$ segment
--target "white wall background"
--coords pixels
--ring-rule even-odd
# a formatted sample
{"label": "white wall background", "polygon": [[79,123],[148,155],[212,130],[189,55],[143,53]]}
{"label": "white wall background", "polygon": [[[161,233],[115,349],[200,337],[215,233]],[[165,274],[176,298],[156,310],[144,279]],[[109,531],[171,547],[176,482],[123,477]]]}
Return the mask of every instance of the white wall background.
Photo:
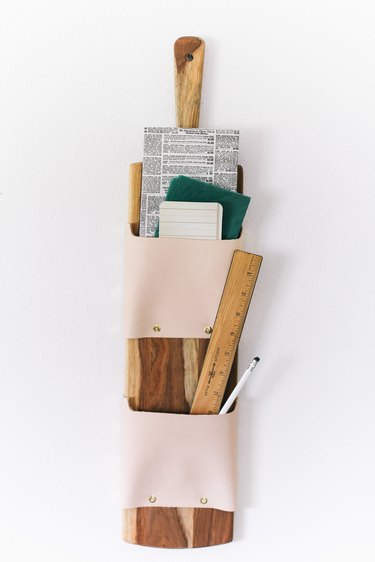
{"label": "white wall background", "polygon": [[[374,561],[375,554],[375,387],[374,320],[375,148],[374,7],[371,1],[298,0],[198,1],[23,1],[2,2],[0,18],[1,132],[1,378],[0,395],[1,475],[0,479],[1,559],[7,562],[30,560],[64,562],[191,560],[220,561],[247,557],[254,562]],[[241,131],[241,160],[245,174],[245,192],[253,197],[246,223],[246,249],[264,255],[264,264],[241,343],[241,368],[256,353],[263,359],[240,401],[239,507],[236,514],[234,543],[222,547],[175,552],[127,545],[120,540],[119,468],[119,418],[124,366],[123,307],[124,277],[124,233],[127,220],[127,164],[141,159],[143,125],[174,125],[172,44],[177,37],[191,34],[205,38],[206,47],[201,126],[238,127]]]}

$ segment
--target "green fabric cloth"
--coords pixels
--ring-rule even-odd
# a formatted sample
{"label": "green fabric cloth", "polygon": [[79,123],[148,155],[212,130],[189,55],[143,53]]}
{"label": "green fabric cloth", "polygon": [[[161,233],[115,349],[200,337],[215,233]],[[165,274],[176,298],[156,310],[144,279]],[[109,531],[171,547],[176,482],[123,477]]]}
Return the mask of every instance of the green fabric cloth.
{"label": "green fabric cloth", "polygon": [[[177,176],[171,182],[166,195],[166,201],[210,202],[215,202],[220,203],[223,207],[222,239],[235,239],[239,236],[243,220],[250,202],[250,197],[223,188],[209,183],[184,176]],[[155,232],[155,237],[159,237],[159,225]]]}

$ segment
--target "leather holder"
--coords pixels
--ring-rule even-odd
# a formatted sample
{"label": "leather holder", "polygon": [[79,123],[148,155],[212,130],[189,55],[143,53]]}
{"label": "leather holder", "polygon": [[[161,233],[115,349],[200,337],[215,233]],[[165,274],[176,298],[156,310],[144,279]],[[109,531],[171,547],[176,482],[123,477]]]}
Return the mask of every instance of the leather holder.
{"label": "leather holder", "polygon": [[[208,338],[205,328],[213,325],[234,251],[242,248],[242,230],[239,239],[227,240],[200,240],[192,239],[140,237],[133,235],[129,227],[126,239],[125,265],[126,269],[125,298],[125,337],[129,339],[150,337],[197,338]],[[160,327],[160,332],[153,331],[156,325]]]}
{"label": "leather holder", "polygon": [[[243,247],[242,232],[237,240],[213,240],[139,237],[134,235],[129,227],[126,235],[125,272],[125,336],[128,341],[127,383],[122,409],[122,475],[123,539],[130,543],[169,548],[223,544],[233,539],[233,518],[236,505],[237,471],[237,408],[224,415],[194,414],[184,413],[192,398],[191,392],[196,379],[210,333],[206,328],[213,327],[234,251]],[[236,374],[235,364],[231,371]],[[156,399],[152,396],[154,387]]]}
{"label": "leather holder", "polygon": [[237,413],[236,409],[224,415],[197,415],[134,411],[129,407],[128,400],[124,397],[122,410],[123,432],[123,441],[126,445],[123,452],[122,482],[123,486],[122,501],[124,508],[153,506],[164,507],[200,507],[213,508],[229,511],[235,511],[236,499],[236,465],[237,453],[236,449]]}

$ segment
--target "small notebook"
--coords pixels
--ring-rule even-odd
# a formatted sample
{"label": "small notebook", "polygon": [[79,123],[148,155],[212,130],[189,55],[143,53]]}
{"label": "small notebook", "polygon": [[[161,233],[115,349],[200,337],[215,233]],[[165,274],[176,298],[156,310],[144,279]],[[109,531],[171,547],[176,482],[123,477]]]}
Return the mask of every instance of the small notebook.
{"label": "small notebook", "polygon": [[221,239],[222,235],[222,224],[223,208],[221,204],[214,202],[197,202],[175,201],[165,201],[160,204],[159,233],[159,237],[166,237],[185,238],[214,240]]}
{"label": "small notebook", "polygon": [[[220,203],[223,207],[222,240],[239,238],[243,220],[250,202],[250,197],[245,195],[222,188],[216,185],[201,181],[185,176],[177,176],[171,182],[166,195],[166,201],[202,202],[211,202]],[[155,232],[155,237],[159,236],[157,225]]]}

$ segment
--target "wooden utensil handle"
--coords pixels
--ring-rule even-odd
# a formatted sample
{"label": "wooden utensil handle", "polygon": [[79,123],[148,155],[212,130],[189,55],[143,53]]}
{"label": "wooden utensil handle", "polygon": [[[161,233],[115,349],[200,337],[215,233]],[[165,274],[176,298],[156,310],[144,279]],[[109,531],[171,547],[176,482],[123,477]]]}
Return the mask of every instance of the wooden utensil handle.
{"label": "wooden utensil handle", "polygon": [[181,37],[174,43],[175,67],[175,86],[176,108],[176,123],[177,127],[186,128],[195,128],[199,127],[201,92],[203,73],[204,53],[205,45],[203,40],[197,37]]}
{"label": "wooden utensil handle", "polygon": [[141,198],[142,176],[142,162],[138,162],[130,164],[129,171],[129,187],[128,210],[128,223],[130,224],[133,234],[139,236],[140,214]]}

